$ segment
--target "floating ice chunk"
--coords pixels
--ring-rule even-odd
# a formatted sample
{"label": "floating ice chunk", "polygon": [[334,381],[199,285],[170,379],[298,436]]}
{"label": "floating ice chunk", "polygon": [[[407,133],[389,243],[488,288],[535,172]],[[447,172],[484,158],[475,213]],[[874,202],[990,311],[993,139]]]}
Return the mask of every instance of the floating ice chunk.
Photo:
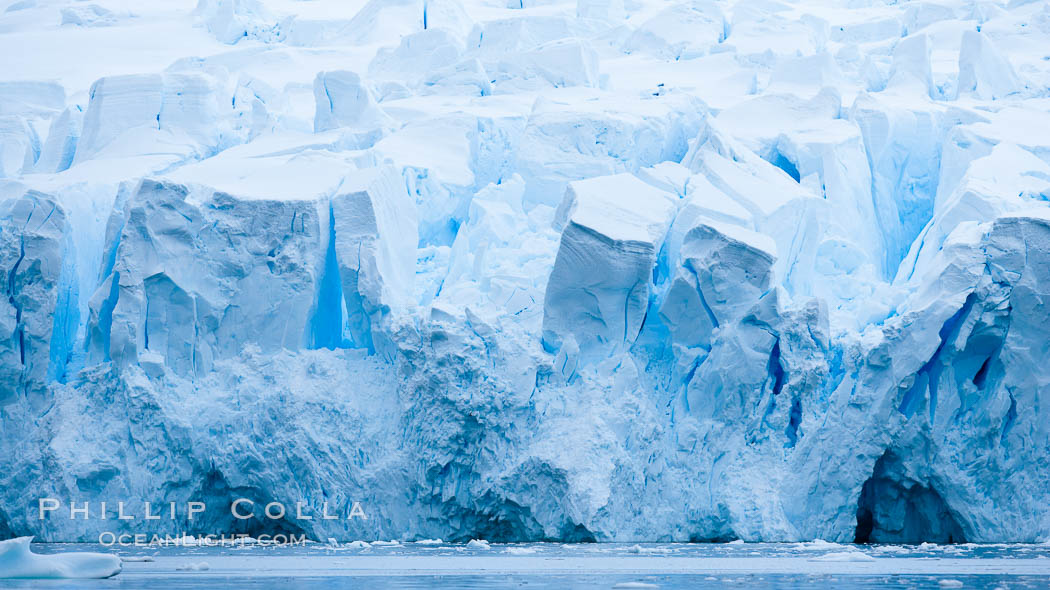
{"label": "floating ice chunk", "polygon": [[180,565],[175,568],[176,571],[185,571],[192,572],[207,571],[210,569],[210,565],[206,562],[194,562]]}
{"label": "floating ice chunk", "polygon": [[487,540],[479,539],[473,539],[467,543],[467,547],[478,549],[490,549],[490,544]]}
{"label": "floating ice chunk", "polygon": [[822,539],[815,539],[815,540],[798,544],[797,547],[802,550],[819,550],[846,549],[846,547],[838,543],[829,542]]}
{"label": "floating ice chunk", "polygon": [[530,547],[508,547],[503,552],[512,555],[531,555],[536,553],[537,549]]}
{"label": "floating ice chunk", "polygon": [[962,42],[959,58],[959,75],[957,85],[958,95],[972,94],[983,100],[992,100],[999,99],[1019,91],[1023,87],[1010,62],[993,44],[985,35],[976,31],[968,30],[963,33]]}
{"label": "floating ice chunk", "polygon": [[351,549],[367,549],[371,547],[370,543],[360,540],[356,540],[345,544],[344,546]]}
{"label": "floating ice chunk", "polygon": [[552,352],[559,349],[563,340],[570,335],[574,337],[584,358],[599,357],[629,347],[639,332],[648,302],[649,288],[657,251],[672,220],[675,209],[675,198],[628,174],[622,174],[571,182],[556,218],[556,228],[563,228],[560,247],[548,284],[544,302],[543,341]]}
{"label": "floating ice chunk", "polygon": [[938,585],[942,588],[961,588],[965,585],[961,581],[952,579],[943,579],[938,581]]}
{"label": "floating ice chunk", "polygon": [[0,579],[93,579],[108,578],[116,575],[122,571],[121,559],[117,555],[84,552],[41,555],[32,553],[30,545],[33,537],[22,537],[0,542]]}
{"label": "floating ice chunk", "polygon": [[837,552],[829,553],[819,556],[811,557],[808,561],[835,562],[854,562],[858,563],[865,562],[875,562],[877,559],[859,551],[845,551],[843,552]]}
{"label": "floating ice chunk", "polygon": [[656,584],[641,582],[619,582],[613,585],[613,589],[622,589],[647,590],[658,589],[660,586]]}
{"label": "floating ice chunk", "polygon": [[628,553],[639,554],[664,554],[671,553],[673,550],[663,547],[643,547],[639,544],[635,544],[627,549]]}
{"label": "floating ice chunk", "polygon": [[445,544],[443,540],[438,538],[439,539],[424,539],[415,541],[416,544],[429,546]]}

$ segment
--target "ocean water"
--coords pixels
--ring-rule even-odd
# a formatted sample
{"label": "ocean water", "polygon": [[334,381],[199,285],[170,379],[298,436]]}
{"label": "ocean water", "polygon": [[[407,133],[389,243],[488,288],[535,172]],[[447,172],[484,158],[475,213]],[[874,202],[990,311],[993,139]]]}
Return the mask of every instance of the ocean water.
{"label": "ocean water", "polygon": [[1000,589],[1050,588],[1050,545],[975,545],[855,546],[818,542],[793,544],[527,544],[476,546],[413,543],[364,547],[316,544],[273,547],[256,546],[104,547],[93,545],[33,545],[34,552],[114,551],[126,559],[122,573],[108,580],[0,580],[0,588],[129,588],[224,589],[303,588],[388,590],[441,588],[554,590],[613,589],[733,588],[756,589],[924,588],[942,590],[946,588]]}

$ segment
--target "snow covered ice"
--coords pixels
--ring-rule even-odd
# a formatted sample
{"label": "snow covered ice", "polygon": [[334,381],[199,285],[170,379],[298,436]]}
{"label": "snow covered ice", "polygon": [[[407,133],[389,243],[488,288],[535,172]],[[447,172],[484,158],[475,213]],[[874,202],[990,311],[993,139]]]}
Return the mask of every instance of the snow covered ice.
{"label": "snow covered ice", "polygon": [[[211,0],[137,3],[120,0],[2,0],[0,15],[0,538],[34,534],[40,540],[97,542],[101,533],[302,533],[315,540],[648,542],[703,541],[1043,542],[1050,539],[1050,158],[1050,5],[1024,0],[833,1],[515,0]],[[142,517],[146,503],[227,507],[236,497],[346,515],[359,502],[368,519],[236,519],[225,509],[152,521],[101,519],[101,502]],[[89,518],[37,517],[40,497],[89,503]],[[843,551],[825,561],[866,559]]]}
{"label": "snow covered ice", "polygon": [[0,579],[78,579],[109,578],[121,572],[122,567],[120,558],[111,554],[80,552],[41,555],[33,553],[30,549],[32,536],[0,541]]}

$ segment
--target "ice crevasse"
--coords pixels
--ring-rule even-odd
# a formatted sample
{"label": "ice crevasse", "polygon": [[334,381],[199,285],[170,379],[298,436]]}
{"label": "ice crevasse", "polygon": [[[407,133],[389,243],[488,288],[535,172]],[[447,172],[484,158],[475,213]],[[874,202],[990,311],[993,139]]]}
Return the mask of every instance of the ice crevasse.
{"label": "ice crevasse", "polygon": [[[134,521],[37,517],[39,497],[125,505],[134,515],[153,505],[202,501],[218,510],[154,521],[150,533],[300,533],[316,539],[452,540],[1030,542],[1050,539],[1050,425],[1043,400],[1050,390],[1050,9],[1042,2],[940,1],[844,8],[832,2],[384,0],[304,3],[212,0],[129,10],[118,2],[0,2],[0,55],[27,55],[0,71],[0,536],[49,541],[96,541],[101,531],[141,532]],[[368,519],[235,519],[226,508],[236,497],[345,514],[358,502]],[[70,65],[77,43],[91,43],[96,60]]]}

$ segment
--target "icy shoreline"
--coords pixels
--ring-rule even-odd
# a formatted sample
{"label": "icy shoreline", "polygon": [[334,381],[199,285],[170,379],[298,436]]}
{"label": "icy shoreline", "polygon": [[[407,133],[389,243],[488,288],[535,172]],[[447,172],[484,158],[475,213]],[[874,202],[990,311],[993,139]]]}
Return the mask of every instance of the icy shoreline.
{"label": "icy shoreline", "polygon": [[278,576],[373,577],[505,574],[697,574],[720,575],[757,574],[811,575],[1038,576],[1050,579],[1050,548],[1044,545],[954,546],[854,546],[825,543],[778,544],[594,544],[523,544],[480,546],[409,544],[371,547],[345,546],[202,548],[125,548],[120,552],[125,560],[123,577],[147,577],[189,571],[198,576],[274,577]]}

